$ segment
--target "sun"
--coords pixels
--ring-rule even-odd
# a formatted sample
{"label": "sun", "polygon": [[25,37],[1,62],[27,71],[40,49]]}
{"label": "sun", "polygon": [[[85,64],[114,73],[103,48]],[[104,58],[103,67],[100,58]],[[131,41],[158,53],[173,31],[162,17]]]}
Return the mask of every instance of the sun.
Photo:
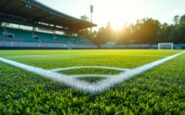
{"label": "sun", "polygon": [[118,17],[115,17],[115,18],[110,21],[110,22],[112,26],[113,30],[120,30],[124,28],[126,23],[126,19],[124,19],[124,20]]}
{"label": "sun", "polygon": [[127,23],[132,23],[136,19],[136,15],[138,14],[136,11],[136,7],[128,1],[121,0],[117,0],[116,2],[112,0],[109,1],[102,1],[99,3],[104,4],[104,7],[100,7],[98,10],[99,12],[99,9],[102,13],[103,11],[103,13],[99,15],[99,19],[100,18],[106,19],[109,23],[111,23],[112,26],[114,30],[119,30],[124,28]]}
{"label": "sun", "polygon": [[[126,14],[113,13],[112,14],[109,18],[109,22],[111,23],[113,30],[120,30],[124,28],[125,28],[125,27],[128,23],[132,23],[132,22],[134,18],[135,17],[129,14],[128,14],[124,13]],[[111,12],[118,12],[115,10],[113,11]]]}

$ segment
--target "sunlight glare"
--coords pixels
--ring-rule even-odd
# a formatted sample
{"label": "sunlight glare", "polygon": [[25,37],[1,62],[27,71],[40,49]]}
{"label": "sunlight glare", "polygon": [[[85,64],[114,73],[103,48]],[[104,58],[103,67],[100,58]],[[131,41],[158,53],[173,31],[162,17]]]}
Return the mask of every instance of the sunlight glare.
{"label": "sunlight glare", "polygon": [[[134,2],[125,0],[108,0],[110,1],[104,0],[100,0],[102,1],[97,1],[96,0],[97,4],[102,4],[98,7],[96,7],[97,9],[97,13],[99,9],[100,10],[104,12],[105,13],[98,16],[101,17],[108,19],[108,22],[104,22],[104,24],[110,22],[114,30],[118,30],[123,29],[125,25],[129,23],[133,23],[141,12],[139,11],[141,10],[138,10],[137,6]],[[103,24],[103,19],[102,22]]]}

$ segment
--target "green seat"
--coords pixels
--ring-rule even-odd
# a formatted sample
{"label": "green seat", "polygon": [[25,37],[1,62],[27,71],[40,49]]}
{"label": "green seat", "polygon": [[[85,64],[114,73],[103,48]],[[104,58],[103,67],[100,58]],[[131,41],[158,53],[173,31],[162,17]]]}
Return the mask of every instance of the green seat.
{"label": "green seat", "polygon": [[14,34],[15,38],[19,39],[23,42],[31,42],[35,43],[39,42],[39,40],[34,38],[33,39],[33,35],[31,31],[20,30],[16,29],[7,29],[7,31]]}
{"label": "green seat", "polygon": [[[90,41],[82,39],[79,37],[72,36],[66,35],[55,35],[48,33],[38,32],[34,32],[34,36],[35,36],[37,37],[33,37],[33,32],[31,31],[16,29],[10,28],[6,28],[7,32],[12,33],[14,35],[15,39],[19,40],[23,42],[40,43],[40,42],[43,43],[57,43],[68,44],[85,45],[93,45]],[[4,29],[0,28],[0,39],[4,37],[2,33]]]}
{"label": "green seat", "polygon": [[44,33],[37,32],[36,34],[35,32],[36,36],[38,36],[41,42],[44,43],[54,43],[54,36],[52,34]]}

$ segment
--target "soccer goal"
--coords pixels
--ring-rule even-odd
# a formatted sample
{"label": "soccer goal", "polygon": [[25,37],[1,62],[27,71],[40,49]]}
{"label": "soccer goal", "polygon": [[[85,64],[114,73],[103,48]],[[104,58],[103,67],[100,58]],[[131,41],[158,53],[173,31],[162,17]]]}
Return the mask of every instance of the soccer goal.
{"label": "soccer goal", "polygon": [[173,50],[174,48],[172,47],[174,47],[173,43],[158,43],[158,47],[159,51],[161,49],[169,49]]}

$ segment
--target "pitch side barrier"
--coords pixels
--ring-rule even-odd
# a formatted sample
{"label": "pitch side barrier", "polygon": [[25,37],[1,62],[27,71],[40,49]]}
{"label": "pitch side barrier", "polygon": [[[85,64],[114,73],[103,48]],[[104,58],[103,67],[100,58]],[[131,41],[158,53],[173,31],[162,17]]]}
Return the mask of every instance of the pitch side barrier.
{"label": "pitch side barrier", "polygon": [[[102,45],[98,47],[94,45],[84,44],[85,45],[69,44],[53,43],[37,43],[23,42],[7,41],[0,41],[0,48],[3,49],[15,49],[13,48],[20,49],[158,49],[158,45],[157,44],[153,45],[147,44],[141,44],[125,45],[113,45],[115,46]],[[174,44],[174,49],[185,49],[185,44]]]}
{"label": "pitch side barrier", "polygon": [[[134,44],[130,45],[115,45],[111,46],[105,45],[101,45],[100,48],[105,49],[158,49],[158,45],[156,44],[150,45],[152,44]],[[185,44],[174,44],[174,49],[185,49]]]}
{"label": "pitch side barrier", "polygon": [[77,49],[93,49],[98,48],[94,45],[91,45],[87,44],[89,45],[83,44],[85,45],[68,44],[54,43],[37,43],[21,42],[12,42],[4,41],[0,41],[0,48],[3,49],[7,49],[5,48],[10,49],[16,48],[21,49],[74,49],[72,48]]}

